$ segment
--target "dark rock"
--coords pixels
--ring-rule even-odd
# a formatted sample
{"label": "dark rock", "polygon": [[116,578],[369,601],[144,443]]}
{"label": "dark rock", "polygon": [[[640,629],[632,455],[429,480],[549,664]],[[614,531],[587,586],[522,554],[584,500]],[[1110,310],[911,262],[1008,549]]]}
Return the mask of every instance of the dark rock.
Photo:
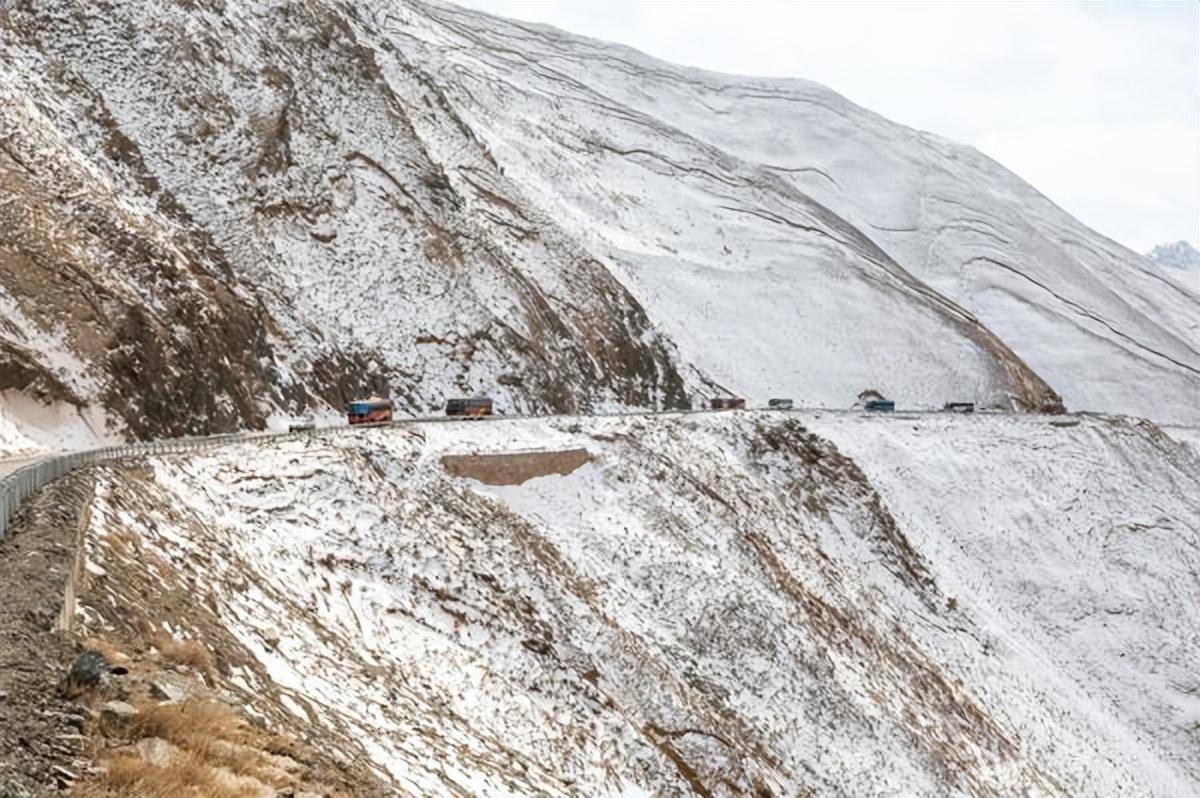
{"label": "dark rock", "polygon": [[75,658],[64,681],[64,691],[70,693],[92,688],[99,686],[110,671],[111,667],[107,660],[99,653],[92,651],[84,651]]}
{"label": "dark rock", "polygon": [[549,643],[540,639],[533,638],[522,641],[522,646],[528,650],[543,656],[550,654],[552,649]]}
{"label": "dark rock", "polygon": [[64,724],[81,732],[84,730],[85,722],[85,715],[65,713],[60,716]]}

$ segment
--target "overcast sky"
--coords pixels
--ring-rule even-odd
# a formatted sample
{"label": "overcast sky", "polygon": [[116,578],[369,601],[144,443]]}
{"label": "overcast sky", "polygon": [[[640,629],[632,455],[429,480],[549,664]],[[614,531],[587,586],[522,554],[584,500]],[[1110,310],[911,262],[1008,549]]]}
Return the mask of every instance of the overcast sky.
{"label": "overcast sky", "polygon": [[744,75],[798,77],[814,80],[895,121],[973,145],[1010,168],[1086,224],[1142,253],[1157,243],[1184,239],[1200,247],[1200,4],[1193,2],[1087,3],[1019,2],[992,3],[744,2],[665,0],[467,0],[466,4],[504,16],[550,24],[569,31],[625,44],[671,62]]}

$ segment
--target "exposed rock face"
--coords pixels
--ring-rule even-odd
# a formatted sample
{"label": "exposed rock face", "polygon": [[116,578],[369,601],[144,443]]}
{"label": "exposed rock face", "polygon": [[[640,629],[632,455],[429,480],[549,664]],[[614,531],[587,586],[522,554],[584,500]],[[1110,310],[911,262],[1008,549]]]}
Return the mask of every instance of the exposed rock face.
{"label": "exposed rock face", "polygon": [[477,454],[453,454],[443,457],[442,462],[448,474],[477,480],[488,485],[520,485],[534,478],[552,475],[567,475],[588,462],[591,457],[587,450],[581,448],[561,451]]}

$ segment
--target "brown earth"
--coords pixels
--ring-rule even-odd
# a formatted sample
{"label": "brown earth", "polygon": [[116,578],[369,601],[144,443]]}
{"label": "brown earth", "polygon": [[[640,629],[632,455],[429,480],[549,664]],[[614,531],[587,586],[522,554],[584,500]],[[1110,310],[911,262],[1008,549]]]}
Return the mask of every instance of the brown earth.
{"label": "brown earth", "polygon": [[64,605],[64,589],[75,563],[78,537],[91,496],[92,482],[85,474],[75,474],[56,481],[32,498],[16,519],[10,537],[0,543],[0,689],[0,796],[46,796],[69,784],[69,774],[77,774],[86,766],[85,741],[86,714],[80,707],[60,694],[57,684],[72,662],[77,647],[70,633],[55,629]]}
{"label": "brown earth", "polygon": [[[249,657],[225,631],[213,607],[195,606],[167,563],[143,556],[137,539],[105,539],[105,567],[84,568],[84,539],[90,519],[95,472],[88,470],[59,479],[35,495],[16,518],[9,537],[0,543],[0,716],[0,797],[35,798],[69,792],[81,798],[113,798],[134,795],[156,798],[309,794],[334,797],[385,794],[375,774],[354,760],[330,753],[312,724],[292,722],[275,695],[244,696],[226,681],[234,668],[246,668]],[[90,655],[95,679],[80,681],[70,678]],[[103,630],[106,639],[89,638],[88,628]],[[79,622],[75,607],[87,607],[86,622]],[[182,637],[162,632],[166,628],[187,631]],[[129,477],[136,482],[138,468],[128,468]],[[112,701],[129,715],[114,714]]]}
{"label": "brown earth", "polygon": [[587,450],[580,448],[558,451],[482,454],[446,455],[441,460],[446,471],[455,476],[470,478],[489,485],[519,485],[531,479],[555,474],[568,475],[592,459]]}

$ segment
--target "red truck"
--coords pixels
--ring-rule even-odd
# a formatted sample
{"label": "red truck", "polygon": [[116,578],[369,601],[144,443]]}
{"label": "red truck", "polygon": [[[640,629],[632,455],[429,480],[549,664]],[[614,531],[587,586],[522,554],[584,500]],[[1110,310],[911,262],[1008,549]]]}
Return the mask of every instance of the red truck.
{"label": "red truck", "polygon": [[745,409],[745,399],[740,397],[712,397],[710,400],[710,409],[714,410],[741,409]]}

